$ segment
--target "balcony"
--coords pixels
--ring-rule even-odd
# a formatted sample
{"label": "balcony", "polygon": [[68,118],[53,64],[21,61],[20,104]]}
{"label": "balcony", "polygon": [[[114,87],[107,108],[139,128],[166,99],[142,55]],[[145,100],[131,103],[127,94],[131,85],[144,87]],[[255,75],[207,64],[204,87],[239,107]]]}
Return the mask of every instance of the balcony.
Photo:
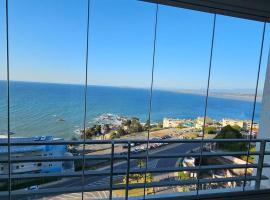
{"label": "balcony", "polygon": [[[270,141],[257,139],[251,141],[259,146],[259,151],[251,152],[239,152],[217,151],[211,149],[220,143],[236,143],[240,142],[249,143],[251,140],[235,139],[203,139],[187,140],[165,139],[163,140],[132,140],[128,141],[124,140],[107,140],[65,141],[58,141],[12,142],[12,146],[47,145],[78,145],[82,144],[89,145],[110,145],[111,154],[95,155],[61,156],[56,156],[45,158],[32,157],[3,159],[1,163],[12,163],[41,162],[41,163],[61,161],[71,161],[82,160],[85,162],[90,161],[104,161],[106,167],[89,170],[84,169],[81,171],[53,173],[15,173],[10,176],[11,180],[16,180],[54,177],[63,178],[62,186],[52,187],[44,185],[38,190],[15,190],[11,191],[12,198],[19,199],[24,197],[36,199],[39,198],[45,198],[53,199],[62,194],[84,192],[85,197],[92,192],[102,191],[106,191],[108,199],[112,199],[117,198],[115,191],[124,191],[124,199],[141,198],[137,197],[129,197],[129,193],[135,189],[143,189],[147,192],[152,188],[156,189],[147,194],[146,199],[184,199],[188,198],[193,199],[201,198],[210,199],[220,198],[224,199],[229,198],[233,194],[242,196],[248,194],[248,199],[253,199],[252,195],[261,194],[266,195],[270,192],[263,187],[263,181],[269,178],[263,174],[263,170],[270,167],[269,164],[264,163],[264,157],[270,154],[265,148]],[[241,164],[237,163],[225,164],[213,164],[189,166],[178,165],[174,166],[169,165],[144,166],[140,168],[136,167],[137,160],[149,160],[164,159],[164,161],[174,160],[186,158],[204,158],[248,155],[255,156],[257,161],[253,163],[249,163]],[[203,173],[215,170],[243,170],[240,174],[235,173],[233,176],[223,176],[218,178],[206,177],[201,176]],[[163,174],[160,179],[138,183],[134,183],[130,177],[135,174],[140,174],[144,175],[149,174]],[[132,144],[141,145],[145,145],[160,144],[159,151],[149,149],[146,151],[136,152]],[[180,172],[192,172],[197,174],[194,178],[190,177],[183,179],[177,175]],[[108,183],[96,186],[90,182],[96,182],[100,179],[106,179]],[[116,183],[114,177],[125,177],[125,183]],[[121,152],[117,152],[115,148],[120,145],[122,146],[127,144],[127,148]],[[0,193],[2,199],[8,198],[8,191]],[[164,194],[159,194],[160,188],[167,188],[168,192]],[[65,187],[72,182],[77,181],[77,186]],[[0,179],[4,181],[8,179],[8,175],[1,175]],[[190,188],[189,192],[179,192],[184,187]],[[217,185],[216,189],[209,190],[213,185]],[[171,188],[176,188],[174,193],[169,192]],[[200,145],[204,147],[204,151],[199,151]],[[7,146],[7,143],[2,142],[0,146]],[[228,183],[235,183],[235,185],[228,187]],[[170,179],[164,178],[168,175],[172,175]],[[71,179],[76,177],[80,179]]]}

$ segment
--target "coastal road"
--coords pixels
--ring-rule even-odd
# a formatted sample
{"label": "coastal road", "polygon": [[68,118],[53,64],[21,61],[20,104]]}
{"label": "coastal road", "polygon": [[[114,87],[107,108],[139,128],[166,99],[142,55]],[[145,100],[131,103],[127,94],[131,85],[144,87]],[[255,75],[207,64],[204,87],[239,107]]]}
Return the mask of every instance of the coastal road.
{"label": "coastal road", "polygon": [[[172,144],[168,145],[155,149],[149,150],[149,154],[154,155],[162,154],[163,155],[168,155],[178,153],[185,153],[200,146],[199,143],[183,143],[181,144]],[[71,187],[82,186],[82,177],[76,177],[74,178],[66,178],[56,182],[43,185],[40,186],[40,189],[57,188],[65,187],[63,188]],[[160,159],[149,159],[148,169],[155,168],[173,167],[176,165],[178,158],[164,158]],[[89,176],[84,178],[84,184],[88,186],[96,186],[98,185],[109,186],[109,176]],[[50,199],[54,200],[59,199],[64,196],[64,199],[70,199],[74,200],[77,199],[81,199],[81,192],[76,194],[62,194],[50,196],[51,197],[45,196],[39,196],[35,198],[32,197],[31,199]],[[101,198],[105,198],[108,196],[108,192],[101,191],[99,192],[90,192],[92,194],[84,193],[90,195],[88,199],[94,199],[93,194],[97,199]],[[153,174],[154,181],[162,180],[167,178],[173,176],[173,173],[160,173],[158,174]],[[122,162],[114,164],[114,169],[120,169],[125,170],[127,167],[127,161]],[[138,167],[135,159],[130,162],[130,167],[134,169]],[[97,170],[100,171],[110,169],[110,165]],[[118,179],[122,179],[122,176],[114,176],[114,180]],[[169,188],[169,191],[172,190],[174,191],[174,188]],[[168,192],[167,190],[163,192]]]}

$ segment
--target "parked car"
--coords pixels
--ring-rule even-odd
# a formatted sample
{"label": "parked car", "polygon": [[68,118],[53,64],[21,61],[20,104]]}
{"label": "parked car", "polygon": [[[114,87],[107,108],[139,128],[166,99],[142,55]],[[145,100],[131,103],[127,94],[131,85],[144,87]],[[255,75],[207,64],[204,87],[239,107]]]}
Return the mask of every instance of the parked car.
{"label": "parked car", "polygon": [[34,141],[36,141],[40,140],[40,137],[39,136],[35,136],[34,139]]}
{"label": "parked car", "polygon": [[45,141],[46,140],[46,136],[41,136],[40,139],[40,141]]}
{"label": "parked car", "polygon": [[163,139],[167,139],[172,138],[170,135],[166,135],[161,138]]}
{"label": "parked car", "polygon": [[25,190],[29,191],[28,190],[34,191],[39,189],[39,186],[38,185],[35,185],[31,186],[25,189]]}

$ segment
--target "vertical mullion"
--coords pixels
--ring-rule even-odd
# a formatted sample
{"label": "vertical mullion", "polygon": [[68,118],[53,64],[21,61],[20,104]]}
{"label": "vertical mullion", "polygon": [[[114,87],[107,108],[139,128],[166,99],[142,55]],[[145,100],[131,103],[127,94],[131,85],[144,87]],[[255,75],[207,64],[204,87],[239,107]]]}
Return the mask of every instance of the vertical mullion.
{"label": "vertical mullion", "polygon": [[251,136],[253,129],[254,120],[256,107],[257,99],[258,87],[260,75],[261,67],[261,63],[263,50],[264,44],[265,31],[266,27],[266,22],[264,22],[262,34],[261,46],[260,51],[258,67],[257,76],[255,92],[253,104],[252,116],[251,125],[249,136],[248,146],[247,153],[245,172],[245,175],[243,187],[243,191],[245,191],[246,184],[247,172],[248,160],[250,153],[251,141],[252,137]]}
{"label": "vertical mullion", "polygon": [[89,30],[90,6],[90,0],[87,0],[87,20],[86,25],[87,23],[86,32],[86,44],[85,61],[85,78],[84,95],[84,113],[83,126],[84,130],[83,145],[83,158],[82,175],[82,200],[84,199],[84,194],[85,176],[85,151],[86,131],[86,127],[87,109],[87,94],[88,76],[88,60],[89,42]]}
{"label": "vertical mullion", "polygon": [[264,140],[260,142],[260,149],[259,153],[260,152],[258,161],[257,165],[258,163],[257,173],[256,171],[256,176],[255,189],[258,190],[260,189],[261,179],[263,169],[263,165],[265,153],[266,141]]}
{"label": "vertical mullion", "polygon": [[125,195],[125,199],[128,200],[129,196],[128,197],[129,187],[129,182],[130,166],[130,152],[131,144],[132,143],[128,142],[128,147],[127,162],[127,167],[126,178],[126,182]]}
{"label": "vertical mullion", "polygon": [[211,41],[211,47],[210,51],[209,66],[208,74],[207,87],[205,102],[204,113],[203,129],[203,133],[202,138],[200,144],[200,151],[199,168],[197,174],[197,185],[196,190],[198,196],[199,190],[199,185],[200,187],[199,179],[201,167],[202,159],[202,154],[204,141],[205,129],[206,120],[208,105],[209,89],[211,76],[212,64],[213,51],[215,35],[216,23],[216,14],[214,14],[213,25]]}
{"label": "vertical mullion", "polygon": [[113,182],[113,178],[114,168],[113,170],[114,164],[114,141],[112,141],[111,148],[111,158],[110,173],[110,184],[109,199],[111,200],[112,198],[112,190]]}
{"label": "vertical mullion", "polygon": [[155,15],[154,28],[154,32],[153,47],[152,62],[151,79],[150,94],[149,103],[148,120],[149,124],[147,134],[147,139],[146,156],[146,162],[144,176],[144,190],[143,199],[145,199],[146,193],[146,183],[148,166],[149,154],[149,145],[150,133],[151,125],[150,127],[151,121],[152,103],[153,86],[154,76],[155,61],[156,47],[157,32],[158,14],[159,9],[159,5],[157,2],[156,7]]}
{"label": "vertical mullion", "polygon": [[11,155],[10,136],[10,85],[9,66],[9,24],[8,5],[8,0],[6,0],[6,56],[7,74],[7,124],[8,148],[8,190],[9,200],[11,200],[11,161]]}

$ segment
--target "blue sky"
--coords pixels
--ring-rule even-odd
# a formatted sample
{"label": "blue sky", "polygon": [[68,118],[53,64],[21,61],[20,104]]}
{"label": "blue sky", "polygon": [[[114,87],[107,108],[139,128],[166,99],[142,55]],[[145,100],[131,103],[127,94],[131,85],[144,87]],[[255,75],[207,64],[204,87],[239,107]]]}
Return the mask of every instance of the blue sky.
{"label": "blue sky", "polygon": [[[86,18],[87,4],[86,0],[10,0],[10,80],[67,83],[84,83],[85,67]],[[148,3],[131,0],[92,0],[91,11],[89,53],[89,84],[137,87],[149,87],[151,72],[153,45],[154,29],[155,5]],[[160,6],[158,20],[154,88],[179,89],[201,89],[206,87],[213,20],[212,14],[164,6]],[[215,89],[253,89],[255,85],[263,23],[217,15],[216,34],[214,47],[212,76],[210,88]],[[4,0],[0,0],[0,79],[5,79],[5,47]],[[262,89],[270,36],[267,26],[262,66],[262,70],[260,86]]]}

